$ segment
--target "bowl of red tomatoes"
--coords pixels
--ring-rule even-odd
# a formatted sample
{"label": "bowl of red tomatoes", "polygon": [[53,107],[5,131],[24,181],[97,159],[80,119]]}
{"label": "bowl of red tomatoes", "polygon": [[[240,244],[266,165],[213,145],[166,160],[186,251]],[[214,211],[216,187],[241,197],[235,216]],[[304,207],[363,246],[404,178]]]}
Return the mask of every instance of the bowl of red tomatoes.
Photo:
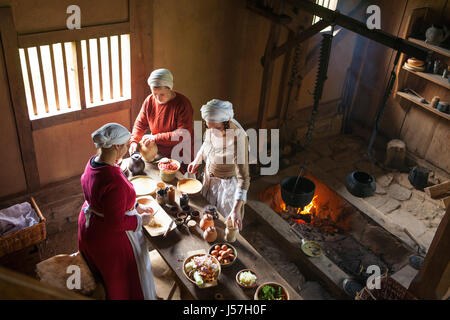
{"label": "bowl of red tomatoes", "polygon": [[165,182],[169,182],[173,180],[180,167],[181,166],[179,161],[173,159],[163,158],[159,161],[158,166],[159,171],[160,169],[160,175],[161,179]]}
{"label": "bowl of red tomatoes", "polygon": [[212,246],[211,246],[209,250],[209,254],[213,256],[220,262],[221,266],[222,267],[226,267],[230,266],[234,263],[237,258],[237,252],[236,248],[231,245],[227,243],[217,243]]}

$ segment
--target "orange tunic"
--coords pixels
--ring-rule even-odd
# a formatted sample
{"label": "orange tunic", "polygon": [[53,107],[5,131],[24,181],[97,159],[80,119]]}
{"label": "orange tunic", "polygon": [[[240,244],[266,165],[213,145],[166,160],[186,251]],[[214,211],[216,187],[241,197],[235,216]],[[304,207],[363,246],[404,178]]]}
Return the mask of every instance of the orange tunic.
{"label": "orange tunic", "polygon": [[131,142],[139,142],[149,128],[151,132],[155,137],[155,141],[158,147],[158,151],[165,157],[171,158],[171,154],[172,148],[183,140],[183,137],[179,137],[172,141],[172,137],[176,137],[174,130],[182,128],[188,130],[190,134],[191,152],[189,162],[183,161],[187,165],[193,158],[193,143],[194,139],[193,130],[193,110],[190,101],[185,96],[178,92],[175,92],[177,96],[165,104],[159,104],[152,94],[147,97],[143,103],[142,107],[133,127],[132,133]]}

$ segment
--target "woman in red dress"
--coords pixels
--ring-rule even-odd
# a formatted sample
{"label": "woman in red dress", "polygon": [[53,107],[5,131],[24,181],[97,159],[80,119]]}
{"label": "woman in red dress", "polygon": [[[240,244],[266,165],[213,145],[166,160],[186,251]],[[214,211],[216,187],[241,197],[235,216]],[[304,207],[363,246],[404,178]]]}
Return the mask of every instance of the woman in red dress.
{"label": "woman in red dress", "polygon": [[[193,146],[194,142],[193,129],[193,111],[191,103],[187,97],[177,91],[173,90],[173,77],[171,73],[168,69],[157,69],[152,72],[147,80],[152,93],[147,97],[143,103],[139,114],[136,119],[133,127],[129,153],[131,154],[135,152],[140,141],[146,146],[155,141],[161,156],[178,160],[181,164],[180,173],[185,174],[187,166],[193,159]],[[145,134],[148,129],[150,129],[151,134]]]}
{"label": "woman in red dress", "polygon": [[81,183],[85,198],[85,202],[79,215],[78,228],[78,242],[79,250],[83,255],[92,271],[103,279],[108,299],[156,299],[156,291],[151,267],[148,247],[142,232],[142,225],[148,223],[151,217],[151,213],[136,205],[136,196],[133,186],[122,173],[120,167],[115,163],[127,153],[129,139],[131,135],[127,129],[119,124],[109,123],[93,133],[92,138],[96,146],[100,151],[99,155],[90,158],[81,179]]}

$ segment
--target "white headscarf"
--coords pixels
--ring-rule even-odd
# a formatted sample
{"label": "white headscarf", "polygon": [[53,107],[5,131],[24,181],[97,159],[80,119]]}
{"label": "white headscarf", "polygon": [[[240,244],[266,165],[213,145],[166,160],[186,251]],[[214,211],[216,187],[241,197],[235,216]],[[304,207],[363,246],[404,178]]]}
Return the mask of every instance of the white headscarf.
{"label": "white headscarf", "polygon": [[152,87],[168,87],[173,90],[173,76],[171,72],[167,69],[162,68],[164,69],[158,69],[153,71],[150,75],[147,81],[149,86]]}
{"label": "white headscarf", "polygon": [[233,118],[234,116],[233,106],[231,102],[227,101],[223,101],[218,99],[212,99],[200,109],[202,118],[207,122],[212,122],[217,123],[221,122],[230,121],[234,123],[239,129],[245,131],[239,123]]}
{"label": "white headscarf", "polygon": [[94,141],[96,148],[109,148],[113,145],[122,145],[128,142],[132,134],[123,126],[119,124],[115,123],[108,123],[103,126],[95,131],[91,135],[93,141]]}

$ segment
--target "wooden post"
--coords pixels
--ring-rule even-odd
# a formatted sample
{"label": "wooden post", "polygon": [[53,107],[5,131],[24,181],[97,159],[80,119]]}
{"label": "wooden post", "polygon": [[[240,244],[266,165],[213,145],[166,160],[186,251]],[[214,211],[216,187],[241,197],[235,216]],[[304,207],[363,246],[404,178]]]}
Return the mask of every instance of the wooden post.
{"label": "wooden post", "polygon": [[25,175],[27,184],[28,192],[36,191],[40,187],[40,182],[35,151],[30,119],[29,118],[22,75],[20,68],[20,63],[17,36],[13,19],[12,10],[10,7],[0,8],[0,37],[4,52],[4,57],[10,91],[11,98],[18,135]]}
{"label": "wooden post", "polygon": [[410,285],[408,290],[417,297],[423,299],[441,299],[446,295],[450,285],[450,209],[448,208],[435,234],[421,269]]}
{"label": "wooden post", "polygon": [[[280,25],[274,22],[272,22],[268,40],[267,43],[264,56],[264,65],[263,76],[261,86],[260,99],[258,113],[257,128],[265,128],[267,124],[267,108],[270,95],[271,84],[273,75],[274,66],[274,62],[275,62],[272,58],[273,52],[276,47],[279,38],[280,30]],[[276,0],[274,7],[274,13],[279,14],[281,10],[281,0]]]}

